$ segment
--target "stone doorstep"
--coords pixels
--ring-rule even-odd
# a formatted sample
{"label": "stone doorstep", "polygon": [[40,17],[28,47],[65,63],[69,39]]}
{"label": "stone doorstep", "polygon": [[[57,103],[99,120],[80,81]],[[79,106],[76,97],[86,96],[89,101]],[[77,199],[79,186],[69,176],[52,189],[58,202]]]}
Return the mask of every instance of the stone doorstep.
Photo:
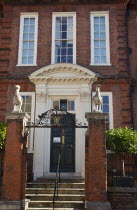
{"label": "stone doorstep", "polygon": [[[83,208],[54,208],[56,210],[83,210]],[[27,208],[26,210],[53,210],[53,208]]]}
{"label": "stone doorstep", "polygon": [[87,209],[88,210],[111,210],[111,206],[109,202],[108,201],[102,202],[87,201],[85,201],[85,205]]}
{"label": "stone doorstep", "polygon": [[[56,201],[55,203],[55,207],[58,208],[84,208],[84,201]],[[29,207],[30,208],[34,208],[32,207],[37,208],[49,208],[47,207],[53,208],[53,201],[30,201],[28,205]]]}
{"label": "stone doorstep", "polygon": [[8,210],[6,209],[11,210],[21,210],[21,205],[23,209],[25,205],[25,201],[0,201],[0,210]]}
{"label": "stone doorstep", "polygon": [[[66,182],[68,183],[62,182],[64,183],[61,182],[57,184],[59,185],[57,186],[62,187],[68,187],[69,185],[69,189],[71,187],[76,187],[76,188],[80,187],[85,188],[85,183],[78,183],[72,182],[70,183]],[[47,183],[49,182],[46,183],[42,182],[44,183],[38,182],[40,183],[34,183],[36,182],[32,183],[27,183],[27,187],[31,187],[36,186],[37,187],[42,186],[46,187],[51,186],[52,187],[53,186],[54,188],[55,184],[56,183]]]}

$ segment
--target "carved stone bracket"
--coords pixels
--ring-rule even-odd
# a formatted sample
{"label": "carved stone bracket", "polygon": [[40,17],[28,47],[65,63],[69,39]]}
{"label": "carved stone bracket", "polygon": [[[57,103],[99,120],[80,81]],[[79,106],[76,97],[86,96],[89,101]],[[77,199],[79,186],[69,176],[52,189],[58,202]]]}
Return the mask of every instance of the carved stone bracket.
{"label": "carved stone bracket", "polygon": [[91,97],[91,94],[88,92],[81,92],[80,96],[80,100],[83,101],[90,101]]}
{"label": "carved stone bracket", "polygon": [[44,102],[42,101],[47,101],[47,94],[43,92],[36,92],[36,97],[37,101]]}

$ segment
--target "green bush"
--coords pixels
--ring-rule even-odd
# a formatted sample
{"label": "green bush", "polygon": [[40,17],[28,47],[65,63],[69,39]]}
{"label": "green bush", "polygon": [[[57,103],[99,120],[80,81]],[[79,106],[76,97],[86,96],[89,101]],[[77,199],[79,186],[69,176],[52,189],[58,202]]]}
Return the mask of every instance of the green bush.
{"label": "green bush", "polygon": [[5,148],[6,132],[7,127],[5,123],[1,122],[0,123],[0,150],[4,150]]}
{"label": "green bush", "polygon": [[113,129],[106,131],[106,143],[107,149],[108,149],[116,153],[137,153],[137,131],[134,130],[130,128],[116,128],[114,129]]}

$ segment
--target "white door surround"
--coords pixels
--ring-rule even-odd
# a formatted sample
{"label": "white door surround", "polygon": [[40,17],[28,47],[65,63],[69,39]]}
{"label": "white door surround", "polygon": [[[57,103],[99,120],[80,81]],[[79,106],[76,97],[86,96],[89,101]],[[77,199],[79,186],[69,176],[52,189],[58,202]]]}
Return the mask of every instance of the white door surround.
{"label": "white door surround", "polygon": [[[74,113],[76,114],[76,119],[80,122],[86,122],[85,113],[91,111],[91,93],[92,83],[98,79],[97,75],[90,70],[81,66],[75,64],[68,64],[65,63],[61,64],[55,64],[44,67],[36,71],[29,76],[30,81],[35,84],[36,92],[36,117],[41,114],[52,108],[52,101],[62,99],[75,100],[75,109]],[[36,129],[35,134],[34,159],[34,165],[33,169],[34,175],[34,179],[38,177],[45,176],[50,173],[50,129],[46,129],[42,128],[43,129]],[[84,171],[85,165],[84,167],[85,157],[85,129],[76,129],[76,135],[75,140],[76,138],[75,147],[76,147],[75,154],[75,173],[80,175],[84,177]]]}

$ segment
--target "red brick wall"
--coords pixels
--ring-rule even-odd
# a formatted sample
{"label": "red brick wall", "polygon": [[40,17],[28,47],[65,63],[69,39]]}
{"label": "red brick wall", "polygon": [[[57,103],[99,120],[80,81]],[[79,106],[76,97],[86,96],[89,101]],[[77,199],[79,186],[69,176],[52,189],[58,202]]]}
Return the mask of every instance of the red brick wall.
{"label": "red brick wall", "polygon": [[[125,22],[126,20],[125,16],[126,10],[126,5],[124,4],[112,5],[114,4],[94,5],[90,4],[90,5],[73,5],[68,5],[64,5],[32,6],[14,6],[12,13],[12,23],[11,42],[11,46],[10,63],[9,68],[10,74],[15,75],[23,76],[27,74],[27,75],[39,68],[43,66],[47,65],[51,63],[51,52],[52,30],[52,12],[76,12],[77,16],[77,64],[84,66],[86,66],[94,71],[110,76],[111,75],[126,75],[127,67],[127,51],[126,26]],[[110,36],[111,58],[111,62],[112,66],[108,67],[91,67],[90,64],[90,11],[110,11]],[[19,28],[20,22],[20,12],[39,12],[38,45],[38,52],[37,61],[38,67],[16,67],[18,55]],[[6,11],[4,21],[6,21],[10,14],[6,6]]]}
{"label": "red brick wall", "polygon": [[[84,6],[80,4],[74,4],[42,5],[16,6],[18,5],[10,6],[4,6],[4,15],[2,31],[2,37],[0,54],[2,55],[0,58],[0,76],[11,78],[6,81],[9,83],[7,91],[7,105],[4,111],[12,111],[12,98],[14,93],[14,89],[13,85],[18,83],[21,87],[21,91],[34,91],[34,85],[30,84],[27,76],[31,73],[42,67],[51,63],[51,52],[52,30],[52,12],[76,12],[77,26],[76,30],[77,34],[77,48],[76,52],[77,58],[77,64],[84,66],[108,78],[101,81],[102,85],[101,91],[113,91],[114,115],[114,123],[115,127],[128,125],[132,127],[132,115],[130,93],[130,84],[128,80],[128,65],[127,42],[126,7],[126,3],[116,4],[84,4]],[[90,66],[90,11],[109,11],[110,23],[110,40],[111,66]],[[38,51],[37,62],[38,66],[34,67],[17,67],[19,35],[20,17],[20,12],[39,12],[38,39]],[[123,78],[127,76],[127,80]]]}
{"label": "red brick wall", "polygon": [[112,210],[136,210],[137,208],[137,188],[108,188],[108,199],[111,204],[111,206]]}
{"label": "red brick wall", "polygon": [[137,2],[136,4],[134,0],[134,4],[130,5],[129,6],[128,26],[128,38],[129,48],[133,49],[132,50],[132,52],[129,56],[129,60],[130,64],[129,66],[130,70],[130,75],[133,80],[131,91],[132,102],[133,112],[133,116],[134,128],[137,129],[137,95],[137,78],[136,80],[137,74],[137,47],[136,49],[137,41],[137,35],[136,37],[137,31]]}

